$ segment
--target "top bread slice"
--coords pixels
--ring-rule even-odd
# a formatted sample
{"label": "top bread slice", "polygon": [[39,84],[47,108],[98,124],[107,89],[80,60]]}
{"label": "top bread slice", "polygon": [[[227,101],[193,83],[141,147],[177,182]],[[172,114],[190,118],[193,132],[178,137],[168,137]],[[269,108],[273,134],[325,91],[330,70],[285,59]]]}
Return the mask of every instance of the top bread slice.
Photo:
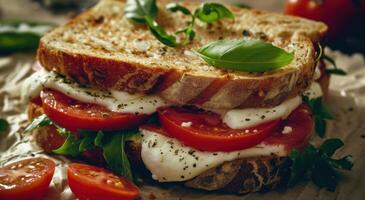
{"label": "top bread slice", "polygon": [[[222,20],[216,23],[208,24],[197,22],[195,27],[196,37],[191,44],[184,48],[173,48],[167,47],[154,38],[146,26],[133,23],[124,17],[124,9],[125,1],[119,0],[102,0],[94,7],[62,26],[55,29],[47,34],[41,39],[38,51],[38,60],[47,70],[54,70],[73,79],[81,84],[106,89],[112,89],[136,93],[156,93],[173,103],[180,104],[191,104],[213,109],[227,109],[239,107],[267,107],[274,106],[289,98],[302,93],[311,84],[316,62],[316,53],[313,43],[318,43],[328,28],[322,23],[295,17],[235,7],[228,7],[235,14],[236,20]],[[259,39],[264,40],[289,52],[293,52],[295,56],[294,60],[287,66],[274,70],[262,73],[250,73],[219,69],[209,65],[193,53],[191,49],[196,49],[207,43],[221,39],[243,39]],[[171,13],[164,8],[167,1],[158,1],[159,11],[156,20],[170,32],[180,30],[190,18],[179,13]],[[199,5],[195,3],[181,3],[192,11]]]}

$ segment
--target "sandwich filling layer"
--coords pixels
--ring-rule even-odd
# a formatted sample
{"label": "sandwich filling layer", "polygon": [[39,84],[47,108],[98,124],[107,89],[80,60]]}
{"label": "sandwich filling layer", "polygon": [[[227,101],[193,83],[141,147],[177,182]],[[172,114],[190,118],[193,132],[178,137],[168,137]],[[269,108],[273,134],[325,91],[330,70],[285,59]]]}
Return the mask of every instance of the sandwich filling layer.
{"label": "sandwich filling layer", "polygon": [[[274,122],[274,129],[270,129],[270,133],[258,141],[254,142],[248,146],[232,150],[212,150],[200,149],[190,145],[185,141],[171,133],[172,129],[166,129],[165,124],[161,120],[161,110],[165,110],[170,108],[179,107],[166,101],[157,95],[152,95],[130,94],[125,92],[101,90],[82,86],[68,79],[53,72],[49,72],[43,69],[33,74],[30,78],[27,79],[22,89],[23,99],[34,99],[40,96],[42,90],[52,89],[61,93],[66,96],[82,103],[91,104],[96,104],[104,107],[114,113],[126,113],[134,115],[142,114],[149,115],[157,112],[159,116],[160,120],[159,128],[163,130],[164,134],[147,128],[143,126],[139,129],[142,136],[141,145],[141,155],[144,165],[151,171],[153,179],[163,182],[185,181],[195,177],[207,170],[218,166],[225,162],[231,161],[237,159],[260,156],[288,156],[289,151],[293,148],[300,148],[307,143],[310,133],[312,125],[312,120],[307,120],[307,124],[305,127],[300,120],[290,117],[296,112],[300,115],[302,111],[297,111],[302,109],[302,98],[298,96],[287,100],[275,107],[269,108],[253,108],[222,110],[213,114],[219,118],[223,126],[215,127],[214,122],[210,130],[220,129],[220,131],[229,130],[235,130],[224,137],[234,136],[235,134],[248,135],[257,133],[257,127]],[[319,84],[314,82],[304,94],[310,99],[320,97],[322,94]],[[205,125],[199,124],[195,124],[196,120],[184,120],[178,124],[179,128],[189,131],[198,129]],[[197,112],[214,112],[201,110]],[[288,117],[290,122],[285,122]],[[308,128],[308,130],[297,130]]]}

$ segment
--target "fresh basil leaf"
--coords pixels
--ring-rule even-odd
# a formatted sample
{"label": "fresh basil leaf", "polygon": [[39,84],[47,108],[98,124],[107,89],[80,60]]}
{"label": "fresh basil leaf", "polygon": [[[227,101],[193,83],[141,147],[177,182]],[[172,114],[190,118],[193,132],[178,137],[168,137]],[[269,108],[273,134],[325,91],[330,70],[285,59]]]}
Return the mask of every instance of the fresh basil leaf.
{"label": "fresh basil leaf", "polygon": [[202,47],[196,51],[197,55],[204,59],[207,63],[215,67],[248,72],[263,72],[275,69],[290,64],[294,57],[293,53],[289,53],[282,49],[260,40],[220,40],[208,44]]}
{"label": "fresh basil leaf", "polygon": [[313,167],[311,176],[312,180],[315,184],[321,188],[323,187],[330,191],[335,191],[337,183],[338,183],[338,178],[339,178],[336,172],[329,163],[326,159],[322,158],[317,161]]}
{"label": "fresh basil leaf", "polygon": [[337,149],[341,148],[344,144],[340,139],[336,138],[330,138],[332,139],[327,139],[327,140],[323,142],[319,149],[327,156],[330,157],[335,153]]}
{"label": "fresh basil leaf", "polygon": [[234,2],[230,3],[231,5],[241,8],[251,9],[252,7],[247,4],[240,2]]}
{"label": "fresh basil leaf", "polygon": [[165,31],[163,27],[162,27],[156,22],[151,18],[147,16],[145,16],[145,20],[150,30],[155,37],[162,43],[170,47],[176,47],[179,45],[176,41],[176,37],[172,35],[170,35]]}
{"label": "fresh basil leaf", "polygon": [[351,170],[353,166],[352,156],[351,155],[347,155],[349,156],[346,156],[340,159],[330,159],[329,161],[330,163],[334,168],[347,170]]}
{"label": "fresh basil leaf", "polygon": [[347,75],[347,74],[344,70],[337,68],[333,68],[335,69],[326,69],[326,71],[328,74],[341,75]]}
{"label": "fresh basil leaf", "polygon": [[70,132],[62,128],[57,128],[58,132],[63,136],[66,136],[66,140],[62,146],[57,149],[53,150],[53,153],[62,155],[66,155],[74,157],[80,155],[79,147],[81,141],[74,135]]}
{"label": "fresh basil leaf", "polygon": [[166,5],[166,9],[172,12],[178,12],[178,11],[184,14],[185,15],[191,15],[191,14],[190,10],[176,3],[170,3]]}
{"label": "fresh basil leaf", "polygon": [[218,3],[203,3],[195,12],[194,14],[197,18],[203,22],[210,23],[212,23],[220,20],[224,18],[235,19],[234,14],[228,9],[223,5]]}
{"label": "fresh basil leaf", "polygon": [[6,132],[9,128],[9,124],[7,120],[5,119],[0,118],[0,133]]}
{"label": "fresh basil leaf", "polygon": [[158,8],[156,4],[156,0],[127,0],[126,4],[124,9],[125,17],[135,22],[140,23],[146,23],[145,16],[147,16],[152,19],[156,17],[158,10]]}
{"label": "fresh basil leaf", "polygon": [[34,119],[33,120],[25,129],[24,131],[27,132],[29,132],[41,127],[52,125],[54,123],[44,114]]}
{"label": "fresh basil leaf", "polygon": [[42,35],[53,27],[55,25],[48,23],[26,21],[4,20],[0,20],[0,54],[5,54],[17,52],[22,52],[35,50],[38,46],[39,41]]}

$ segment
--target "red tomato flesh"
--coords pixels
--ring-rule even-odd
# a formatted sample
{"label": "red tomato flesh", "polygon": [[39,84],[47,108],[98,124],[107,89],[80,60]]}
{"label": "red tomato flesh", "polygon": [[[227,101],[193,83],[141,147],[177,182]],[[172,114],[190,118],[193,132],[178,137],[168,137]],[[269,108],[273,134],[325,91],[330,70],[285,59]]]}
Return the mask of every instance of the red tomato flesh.
{"label": "red tomato flesh", "polygon": [[[218,114],[205,111],[183,108],[167,108],[159,110],[159,114],[160,122],[165,131],[171,136],[178,139],[188,146],[190,146],[200,150],[211,151],[230,151],[239,150],[251,147],[259,143],[266,138],[271,135],[278,125],[280,120],[276,120],[246,129],[232,129],[225,125]],[[191,122],[191,126],[187,127],[182,126],[182,122]]]}
{"label": "red tomato flesh", "polygon": [[113,200],[131,200],[136,198],[139,191],[137,187],[132,183],[126,179],[122,177],[114,175],[113,173],[105,169],[89,165],[77,163],[73,163],[68,166],[67,174],[68,178],[68,183],[72,191],[78,199],[83,200],[98,200],[102,199]]}
{"label": "red tomato flesh", "polygon": [[[305,147],[308,143],[314,124],[310,108],[307,105],[303,104],[295,109],[288,117],[288,118],[282,121],[277,131],[274,132],[270,137],[266,138],[263,142],[267,144],[283,144],[289,152],[293,148],[297,149],[301,149]],[[289,127],[293,130],[289,133],[283,135],[282,131],[285,126]]]}
{"label": "red tomato flesh", "polygon": [[105,131],[111,131],[129,129],[134,128],[143,123],[147,119],[147,115],[140,115],[125,113],[119,113],[110,111],[106,108],[100,105],[84,103],[71,98],[58,91],[46,89],[41,92],[42,106],[44,113],[58,125],[71,131],[83,130],[98,131],[100,130]]}
{"label": "red tomato flesh", "polygon": [[[306,105],[302,104],[291,113],[287,119],[283,120],[277,120],[266,123],[247,129],[231,129],[223,123],[219,115],[210,112],[179,108],[168,108],[159,111],[160,120],[163,131],[159,131],[156,127],[147,126],[151,131],[164,132],[165,135],[176,138],[186,145],[200,150],[209,151],[231,151],[240,150],[251,147],[262,142],[269,144],[283,144],[287,149],[296,148],[302,148],[307,142],[313,127],[313,122],[310,110]],[[283,134],[282,131],[285,126],[291,127],[292,131],[288,134]],[[184,122],[192,122],[191,126],[187,127],[180,126]]]}
{"label": "red tomato flesh", "polygon": [[13,163],[6,166],[0,169],[0,200],[14,200],[37,199],[42,199],[46,193],[53,176],[55,168],[55,163],[51,160],[43,158],[30,158]]}

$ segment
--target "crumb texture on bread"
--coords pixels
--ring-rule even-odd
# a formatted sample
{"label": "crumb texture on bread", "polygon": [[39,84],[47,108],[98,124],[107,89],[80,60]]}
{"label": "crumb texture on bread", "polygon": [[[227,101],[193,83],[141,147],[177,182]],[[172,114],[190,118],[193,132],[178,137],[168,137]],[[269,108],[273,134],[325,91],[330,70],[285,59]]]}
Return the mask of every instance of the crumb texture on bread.
{"label": "crumb texture on bread", "polygon": [[[235,21],[225,20],[212,24],[197,22],[195,29],[196,37],[191,44],[184,48],[168,48],[155,39],[145,26],[132,23],[124,17],[123,12],[125,2],[114,0],[102,0],[99,4],[64,25],[48,33],[41,39],[38,51],[38,60],[47,70],[54,70],[71,78],[84,85],[90,85],[105,89],[113,89],[135,93],[158,93],[164,98],[174,103],[181,104],[193,104],[209,108],[227,109],[236,107],[269,106],[274,106],[288,98],[300,94],[308,86],[311,81],[314,70],[316,53],[313,44],[319,41],[326,31],[326,26],[322,23],[312,21],[290,16],[234,7],[230,7],[236,17]],[[191,51],[207,43],[221,39],[241,39],[243,38],[264,40],[293,53],[295,57],[292,63],[282,68],[263,73],[249,73],[220,69],[210,66]],[[156,20],[171,33],[184,27],[189,17],[176,13],[167,12],[164,8],[165,1],[159,1],[159,13]],[[199,4],[191,3],[182,3],[193,11]]]}

